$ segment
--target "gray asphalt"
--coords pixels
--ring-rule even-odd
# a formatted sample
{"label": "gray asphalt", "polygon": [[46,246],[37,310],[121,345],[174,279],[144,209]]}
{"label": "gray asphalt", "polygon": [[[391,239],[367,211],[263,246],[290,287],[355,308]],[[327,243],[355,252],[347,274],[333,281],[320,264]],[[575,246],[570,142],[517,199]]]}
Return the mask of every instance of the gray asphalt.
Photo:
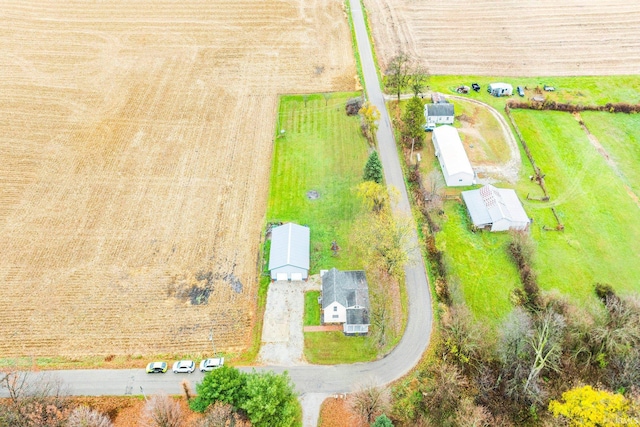
{"label": "gray asphalt", "polygon": [[[387,384],[407,374],[420,359],[430,340],[432,325],[432,311],[430,291],[423,261],[418,248],[415,228],[410,252],[411,264],[405,268],[409,315],[405,333],[397,347],[384,358],[374,362],[345,365],[325,366],[310,365],[290,367],[255,367],[259,370],[288,371],[302,399],[308,394],[314,395],[318,394],[327,395],[350,392],[359,384]],[[181,394],[181,381],[188,379],[192,386],[204,376],[200,373],[186,374],[147,374],[141,369],[129,370],[68,370],[50,372],[60,377],[69,388],[71,395],[108,395],[143,394],[148,395],[163,392],[170,394]],[[377,107],[381,114],[377,136],[379,151],[385,174],[387,185],[396,187],[401,195],[393,211],[410,216],[410,207],[389,118],[380,86],[364,21],[360,0],[350,0],[356,38],[361,59],[368,99]],[[305,425],[315,425],[315,421],[307,422],[305,416]],[[242,370],[250,370],[255,368],[247,367]],[[5,390],[0,390],[0,395],[4,395]]]}

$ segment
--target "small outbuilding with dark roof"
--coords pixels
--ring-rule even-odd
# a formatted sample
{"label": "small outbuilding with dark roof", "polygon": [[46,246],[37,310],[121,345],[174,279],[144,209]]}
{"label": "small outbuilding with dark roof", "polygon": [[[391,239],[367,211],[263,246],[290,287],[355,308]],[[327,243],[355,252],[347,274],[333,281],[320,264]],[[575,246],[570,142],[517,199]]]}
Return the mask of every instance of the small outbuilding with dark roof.
{"label": "small outbuilding with dark roof", "polygon": [[310,232],[309,228],[292,223],[288,223],[271,229],[271,242],[269,262],[269,268],[272,280],[304,280],[308,279],[309,262]]}
{"label": "small outbuilding with dark roof", "polygon": [[364,271],[341,271],[334,268],[322,274],[322,323],[342,323],[344,334],[368,334],[370,312],[368,286]]}
{"label": "small outbuilding with dark roof", "polygon": [[425,128],[426,127],[434,128],[437,124],[453,124],[454,120],[454,105],[450,103],[446,102],[438,102],[440,103],[429,104],[425,104],[424,109],[424,114],[426,122]]}

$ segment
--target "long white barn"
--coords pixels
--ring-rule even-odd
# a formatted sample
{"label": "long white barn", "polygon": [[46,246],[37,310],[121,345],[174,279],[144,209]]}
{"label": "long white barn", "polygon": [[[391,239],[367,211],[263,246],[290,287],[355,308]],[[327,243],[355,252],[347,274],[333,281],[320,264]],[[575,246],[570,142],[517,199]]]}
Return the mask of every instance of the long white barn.
{"label": "long white barn", "polygon": [[475,174],[469,161],[461,140],[456,129],[449,125],[444,125],[436,128],[433,132],[432,139],[435,150],[435,154],[438,158],[447,186],[469,186],[475,184]]}

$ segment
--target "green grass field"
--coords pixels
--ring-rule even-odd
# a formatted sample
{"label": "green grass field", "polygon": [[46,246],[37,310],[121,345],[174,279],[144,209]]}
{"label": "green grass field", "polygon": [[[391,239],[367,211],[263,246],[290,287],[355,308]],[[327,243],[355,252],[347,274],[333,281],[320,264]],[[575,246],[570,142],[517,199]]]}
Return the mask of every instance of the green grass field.
{"label": "green grass field", "polygon": [[[604,105],[609,102],[615,103],[619,102],[640,103],[640,79],[635,76],[562,77],[522,77],[460,76],[432,76],[429,82],[430,90],[437,91],[451,95],[456,94],[454,89],[460,85],[471,86],[475,81],[482,86],[479,94],[471,90],[469,94],[462,96],[480,100],[488,103],[502,112],[507,99],[526,100],[538,94],[533,91],[537,87],[542,88],[545,84],[553,86],[557,89],[553,92],[542,92],[542,95],[556,101],[563,102]],[[514,93],[512,97],[495,98],[487,93],[488,83],[505,82],[513,85]],[[524,97],[518,96],[515,90],[518,85],[528,88]]]}
{"label": "green grass field", "polygon": [[[358,117],[347,117],[344,107],[347,100],[359,94],[353,93],[333,94],[327,101],[322,95],[309,95],[306,101],[303,96],[285,96],[281,98],[278,121],[278,130],[285,129],[285,136],[276,138],[270,185],[270,195],[266,221],[290,221],[309,226],[311,230],[311,274],[334,267],[345,270],[362,269],[364,265],[351,248],[350,241],[353,224],[364,208],[356,193],[357,185],[362,182],[363,169],[368,157],[368,144],[361,134]],[[331,364],[371,360],[378,355],[370,337],[346,337],[340,332],[314,332],[305,334],[305,356],[310,363]],[[305,295],[305,325],[318,325],[320,320],[320,313],[317,301],[318,293],[310,292]],[[335,239],[341,249],[338,256],[333,256],[330,243]],[[318,191],[319,198],[311,201],[305,196],[309,190]]]}
{"label": "green grass field", "polygon": [[[567,113],[517,110],[513,114],[536,160],[546,175],[545,181],[551,196],[551,205],[555,206],[565,226],[565,232],[546,232],[541,230],[544,221],[538,221],[532,229],[537,245],[537,256],[535,265],[542,288],[549,290],[555,288],[577,300],[591,299],[593,285],[597,282],[609,283],[621,292],[626,293],[639,290],[640,276],[640,267],[637,262],[640,256],[640,228],[637,224],[639,210],[620,178],[591,143],[574,117]],[[634,142],[632,137],[615,141],[616,145],[625,146]]]}
{"label": "green grass field", "polygon": [[581,116],[590,132],[595,135],[617,167],[618,174],[622,182],[632,190],[636,197],[640,197],[640,115],[614,114],[599,112],[582,112]]}
{"label": "green grass field", "polygon": [[369,337],[346,336],[341,332],[336,331],[332,332],[304,332],[304,353],[308,362],[315,364],[336,364],[351,363],[375,360],[377,356],[377,350]]}
{"label": "green grass field", "polygon": [[305,302],[304,319],[303,326],[315,326],[321,324],[320,319],[321,312],[320,308],[320,304],[318,304],[318,299],[322,293],[318,291],[310,291],[305,293]]}
{"label": "green grass field", "polygon": [[[282,96],[279,110],[278,129],[285,129],[285,136],[276,138],[270,185],[267,221],[294,222],[311,227],[311,274],[330,268],[354,269],[363,267],[349,246],[349,238],[353,222],[363,208],[361,201],[356,196],[356,187],[362,180],[363,169],[368,156],[368,144],[361,135],[359,127],[359,118],[346,116],[344,109],[345,101],[358,94],[335,94],[327,101],[320,95],[309,95],[306,104],[302,96]],[[334,258],[330,243],[335,239],[342,250]],[[305,195],[312,190],[318,191],[319,199],[311,200]]]}
{"label": "green grass field", "polygon": [[[531,172],[530,163],[522,151],[521,179],[515,188],[529,216],[535,220],[530,230],[537,247],[534,263],[541,288],[546,291],[557,290],[578,304],[589,304],[593,299],[593,287],[596,282],[607,282],[624,295],[640,290],[640,268],[637,264],[640,254],[640,229],[637,225],[640,189],[640,118],[636,115],[582,112],[582,120],[611,157],[609,163],[591,142],[575,117],[568,113],[545,111],[513,110],[513,115],[539,166],[546,175],[545,180],[552,199],[549,203],[526,200],[527,193],[539,198],[542,194],[538,186],[527,179]],[[508,296],[515,286],[520,286],[518,274],[506,252],[508,233],[471,233],[465,208],[457,202],[450,201],[445,204],[445,218],[442,232],[438,234],[438,246],[446,251],[451,281],[454,285],[454,298],[463,298],[477,317],[495,326],[512,309]],[[456,85],[477,82],[483,86],[480,93],[471,92],[468,97],[485,101],[503,113],[507,98],[495,98],[486,93],[486,84],[498,81],[531,87],[549,84],[556,86],[556,92],[543,94],[559,101],[588,104],[604,104],[608,102],[640,103],[640,78],[626,76],[583,78],[520,79],[487,77],[433,76],[430,89],[452,94]],[[564,232],[544,231],[542,226],[555,227],[556,221],[549,207],[555,207],[565,228]],[[439,167],[436,162],[425,161],[421,166],[423,174]],[[462,103],[456,106],[456,115],[467,114]],[[446,192],[456,194],[459,190],[449,187]],[[527,99],[534,93],[527,92]],[[516,95],[511,99],[522,99]]]}

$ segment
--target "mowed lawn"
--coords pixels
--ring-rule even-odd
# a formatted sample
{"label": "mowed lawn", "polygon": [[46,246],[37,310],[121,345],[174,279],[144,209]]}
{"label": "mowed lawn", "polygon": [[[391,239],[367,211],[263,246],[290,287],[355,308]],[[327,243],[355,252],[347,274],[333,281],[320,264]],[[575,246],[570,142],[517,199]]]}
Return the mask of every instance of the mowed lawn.
{"label": "mowed lawn", "polygon": [[505,247],[510,239],[509,233],[472,232],[466,209],[461,203],[451,201],[445,204],[446,221],[442,223],[443,229],[437,236],[438,248],[445,251],[449,274],[449,281],[454,300],[458,302],[464,301],[476,317],[490,324],[497,324],[513,307],[509,300],[510,292],[519,285],[519,276],[516,268],[509,258]]}
{"label": "mowed lawn", "polygon": [[[357,186],[362,180],[363,171],[368,155],[368,144],[362,136],[359,127],[359,118],[346,116],[345,107],[346,100],[358,94],[331,94],[329,99],[316,95],[304,96],[285,96],[281,98],[277,134],[284,130],[284,136],[276,137],[274,157],[271,175],[267,221],[294,222],[311,228],[311,274],[334,267],[344,269],[358,269],[363,267],[351,249],[349,242],[351,229],[355,219],[362,211],[363,207],[356,193]],[[335,239],[340,248],[338,256],[333,256],[330,244]],[[316,191],[319,197],[313,201],[306,196],[309,191]]]}
{"label": "mowed lawn", "polygon": [[636,197],[640,197],[640,117],[636,114],[614,114],[603,112],[582,112],[581,116],[589,131],[595,136],[606,151],[615,165],[621,180],[625,184],[632,190]]}
{"label": "mowed lawn", "polygon": [[[570,296],[576,301],[584,301],[593,297],[593,285],[598,282],[608,283],[621,293],[628,293],[640,290],[640,242],[639,208],[627,191],[621,179],[592,144],[574,117],[568,113],[516,110],[513,114],[528,144],[537,163],[546,175],[545,179],[551,198],[549,205],[555,206],[565,227],[564,232],[543,231],[542,226],[548,219],[534,223],[532,232],[537,245],[535,265],[541,287],[546,290],[558,289],[561,293]],[[627,134],[613,144],[623,146],[634,143],[632,135]],[[627,166],[637,175],[640,164]]]}
{"label": "mowed lawn", "polygon": [[[588,304],[593,301],[593,285],[598,282],[609,283],[622,294],[640,291],[640,243],[640,225],[636,224],[640,213],[637,198],[640,193],[640,120],[637,115],[583,112],[582,117],[590,131],[595,135],[615,163],[614,168],[591,143],[576,119],[570,113],[513,110],[513,114],[539,166],[546,175],[546,184],[551,196],[549,203],[525,199],[528,193],[537,198],[543,195],[538,186],[526,179],[532,172],[528,160],[522,151],[521,181],[514,186],[529,216],[535,220],[530,230],[537,249],[534,262],[541,288],[546,291],[557,290],[578,304]],[[462,298],[477,317],[496,326],[513,307],[509,300],[510,292],[520,284],[519,276],[505,249],[510,239],[508,233],[470,232],[467,211],[460,202],[450,201],[445,204],[445,216],[441,223],[443,230],[437,236],[438,247],[445,251],[455,298]],[[573,83],[572,89],[566,89],[564,95],[578,92],[578,87],[595,89],[602,86],[601,82],[587,79],[585,84],[565,78],[562,83]],[[543,226],[554,228],[557,224],[550,206],[555,207],[565,228],[564,232],[544,231]],[[433,167],[440,172],[436,161],[422,163],[421,171],[426,174]],[[459,189],[448,188],[446,193],[457,194]],[[594,96],[594,103],[603,101],[602,95]],[[496,108],[505,101],[494,98]],[[457,106],[456,115],[465,110]],[[485,98],[483,93],[472,96]],[[624,101],[618,97],[613,102]]]}
{"label": "mowed lawn", "polygon": [[[361,135],[359,118],[346,116],[345,104],[348,99],[359,95],[354,93],[332,94],[327,98],[321,95],[297,96],[285,96],[281,98],[277,134],[284,130],[284,135],[276,138],[270,186],[270,194],[267,215],[267,222],[294,222],[310,227],[311,235],[311,274],[318,274],[320,269],[329,269],[333,267],[346,270],[362,269],[364,265],[351,248],[350,242],[353,224],[365,208],[357,196],[357,185],[362,182],[364,166],[368,157],[369,145]],[[322,364],[348,363],[376,359],[377,350],[371,337],[347,337],[341,332],[306,332],[305,337],[305,356],[308,362]],[[320,323],[320,308],[317,301],[318,293],[310,291],[305,298],[305,325],[316,325]],[[332,254],[331,243],[335,239],[341,249],[336,257]],[[319,197],[313,201],[306,196],[309,191],[316,191]]]}

